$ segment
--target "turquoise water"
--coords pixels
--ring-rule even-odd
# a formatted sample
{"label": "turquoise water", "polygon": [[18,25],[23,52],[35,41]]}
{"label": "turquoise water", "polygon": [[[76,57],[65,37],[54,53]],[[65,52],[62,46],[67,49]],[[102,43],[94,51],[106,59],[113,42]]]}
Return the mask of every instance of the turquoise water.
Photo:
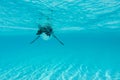
{"label": "turquoise water", "polygon": [[[60,0],[22,0],[20,1],[16,0],[0,0],[0,80],[120,80],[120,1],[118,0]],[[47,22],[51,24],[54,30],[55,34],[65,45],[61,45],[57,40],[52,37],[48,40],[43,40],[45,39],[39,38],[34,44],[30,44],[31,41],[36,38],[36,34],[38,27],[38,23],[43,25]],[[46,20],[48,16],[51,19],[48,21]]]}

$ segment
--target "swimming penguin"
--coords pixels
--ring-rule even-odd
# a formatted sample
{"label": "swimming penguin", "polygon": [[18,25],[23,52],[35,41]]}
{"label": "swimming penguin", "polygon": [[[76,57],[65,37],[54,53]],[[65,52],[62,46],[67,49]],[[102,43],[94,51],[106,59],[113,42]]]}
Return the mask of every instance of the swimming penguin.
{"label": "swimming penguin", "polygon": [[48,37],[52,36],[63,45],[65,44],[57,38],[54,34],[53,32],[53,28],[48,24],[44,26],[38,25],[39,28],[36,34],[37,36],[31,43],[31,44],[35,42],[40,36],[40,35],[44,33],[48,36],[50,36]]}
{"label": "swimming penguin", "polygon": [[44,33],[48,36],[50,37],[53,32],[53,30],[51,26],[50,25],[46,25],[42,27],[40,26],[42,25],[37,26],[39,27],[39,29],[36,34],[37,35],[42,35],[40,34]]}

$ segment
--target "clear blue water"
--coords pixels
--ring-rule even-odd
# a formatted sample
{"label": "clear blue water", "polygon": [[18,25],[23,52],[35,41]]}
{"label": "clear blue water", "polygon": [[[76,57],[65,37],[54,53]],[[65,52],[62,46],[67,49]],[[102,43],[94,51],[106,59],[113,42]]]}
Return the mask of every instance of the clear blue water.
{"label": "clear blue water", "polygon": [[[14,0],[0,0],[0,80],[120,80],[120,0],[20,0],[22,1]],[[52,26],[54,30],[56,35],[63,41],[65,45],[63,46],[56,40],[52,37],[48,40],[44,40],[40,37],[33,45],[29,43],[36,37],[36,33],[38,28],[37,25],[42,23],[42,25],[46,23],[46,16],[51,17],[49,22]],[[53,10],[53,12],[50,11]]]}

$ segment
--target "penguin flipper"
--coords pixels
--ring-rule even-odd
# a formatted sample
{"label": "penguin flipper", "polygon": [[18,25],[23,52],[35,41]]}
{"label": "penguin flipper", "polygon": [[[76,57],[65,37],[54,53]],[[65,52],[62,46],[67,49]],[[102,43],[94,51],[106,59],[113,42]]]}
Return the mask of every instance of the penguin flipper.
{"label": "penguin flipper", "polygon": [[30,42],[30,44],[34,43],[40,36],[37,36],[34,40]]}

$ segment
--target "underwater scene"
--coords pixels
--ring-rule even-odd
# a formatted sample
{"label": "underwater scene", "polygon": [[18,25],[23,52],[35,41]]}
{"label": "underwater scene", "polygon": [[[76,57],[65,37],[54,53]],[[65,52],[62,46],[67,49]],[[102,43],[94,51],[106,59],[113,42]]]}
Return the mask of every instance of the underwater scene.
{"label": "underwater scene", "polygon": [[120,0],[0,0],[0,80],[120,80]]}

